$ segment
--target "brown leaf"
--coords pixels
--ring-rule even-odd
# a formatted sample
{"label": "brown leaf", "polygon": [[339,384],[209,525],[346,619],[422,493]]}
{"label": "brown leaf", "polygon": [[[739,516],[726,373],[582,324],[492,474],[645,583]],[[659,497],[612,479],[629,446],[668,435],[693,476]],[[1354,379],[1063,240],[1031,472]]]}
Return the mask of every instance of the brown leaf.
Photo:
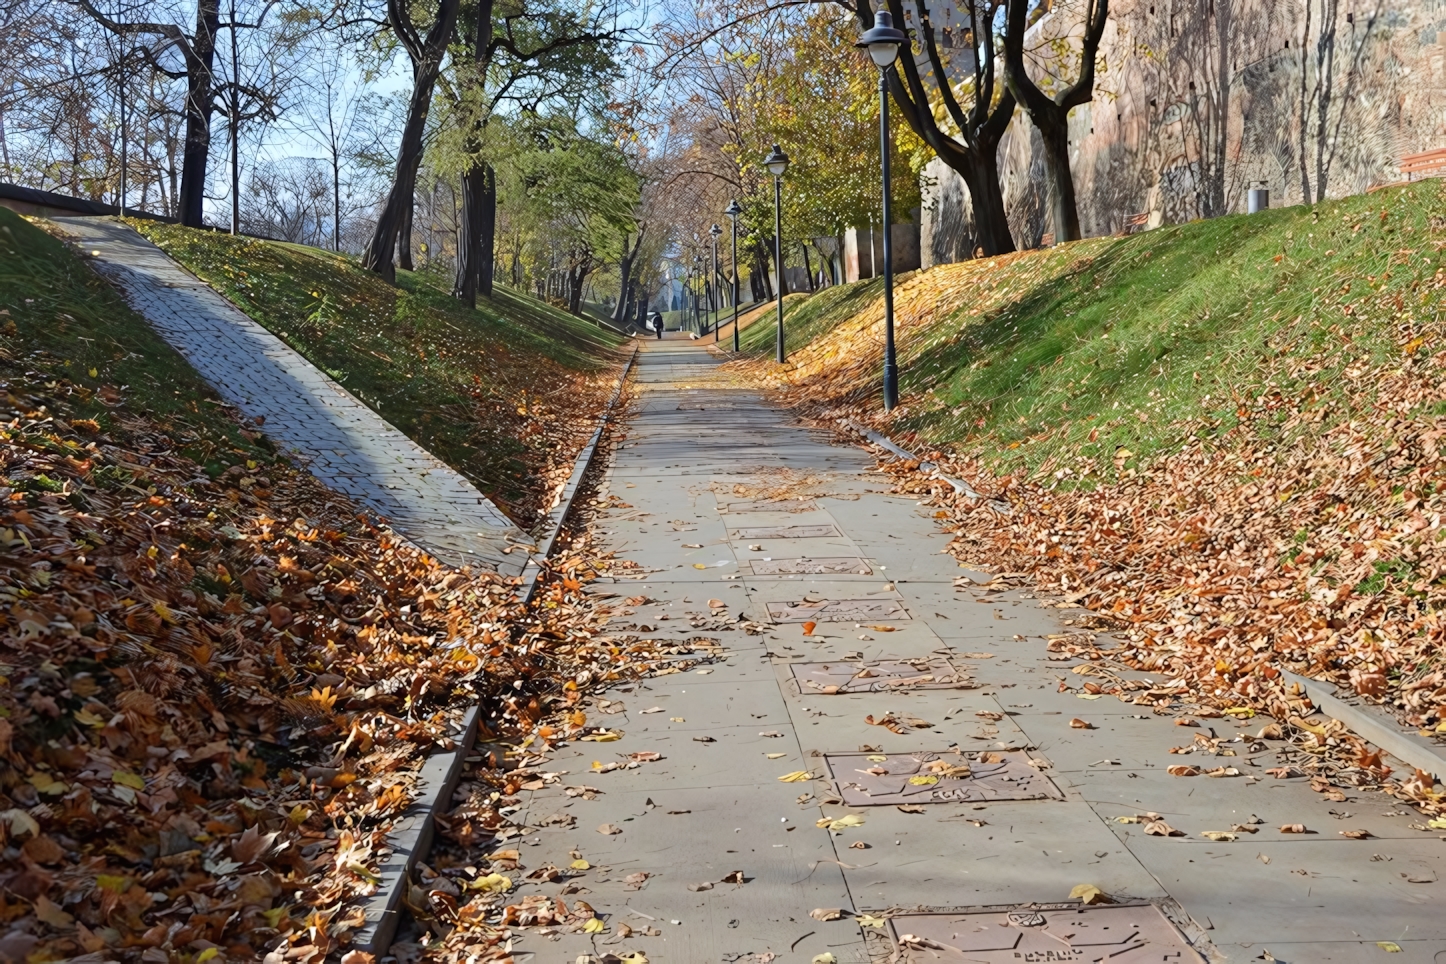
{"label": "brown leaf", "polygon": [[1308,832],[1304,824],[1296,823],[1282,825],[1280,828],[1280,833],[1295,834],[1304,834]]}
{"label": "brown leaf", "polygon": [[1371,838],[1373,835],[1370,831],[1362,829],[1344,830],[1338,832],[1340,836],[1350,839],[1354,839],[1358,840]]}
{"label": "brown leaf", "polygon": [[1156,819],[1144,824],[1143,831],[1147,835],[1168,836],[1184,836],[1184,833],[1172,827],[1163,820]]}
{"label": "brown leaf", "polygon": [[614,835],[622,833],[622,829],[610,823],[605,823],[597,827],[597,832],[604,835]]}
{"label": "brown leaf", "polygon": [[1190,777],[1199,775],[1202,771],[1198,768],[1193,766],[1176,764],[1167,767],[1167,773],[1173,776],[1180,777]]}
{"label": "brown leaf", "polygon": [[833,921],[843,918],[843,910],[839,908],[816,908],[810,911],[809,916],[814,919],[820,921]]}
{"label": "brown leaf", "polygon": [[1078,718],[1072,718],[1069,723],[1072,728],[1083,729],[1091,729],[1095,728],[1093,724]]}

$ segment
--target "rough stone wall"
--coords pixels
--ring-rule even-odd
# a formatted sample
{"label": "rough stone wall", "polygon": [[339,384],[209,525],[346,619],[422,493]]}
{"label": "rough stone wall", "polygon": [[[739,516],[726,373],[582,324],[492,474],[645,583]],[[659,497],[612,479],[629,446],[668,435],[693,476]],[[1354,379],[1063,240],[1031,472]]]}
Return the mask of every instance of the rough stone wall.
{"label": "rough stone wall", "polygon": [[[1082,229],[1088,236],[1118,232],[1128,215],[1147,214],[1149,227],[1245,210],[1247,189],[1265,186],[1275,207],[1359,193],[1372,186],[1402,180],[1397,164],[1404,155],[1446,147],[1446,0],[1115,0],[1102,46],[1103,65],[1093,101],[1071,116],[1071,142]],[[1035,246],[1049,229],[1044,222],[1044,180],[1037,133],[1021,111],[1000,148],[1003,188],[1015,242],[1020,248]],[[923,243],[925,264],[961,260],[973,249],[968,193],[960,178],[936,159],[929,166]],[[1041,29],[1062,28],[1073,9],[1063,1]]]}

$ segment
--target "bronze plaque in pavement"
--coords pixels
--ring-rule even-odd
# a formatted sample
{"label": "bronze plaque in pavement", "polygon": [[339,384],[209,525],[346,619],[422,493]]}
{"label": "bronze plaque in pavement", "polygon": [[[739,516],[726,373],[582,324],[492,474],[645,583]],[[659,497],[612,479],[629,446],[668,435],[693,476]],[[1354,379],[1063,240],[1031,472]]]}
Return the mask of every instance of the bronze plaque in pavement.
{"label": "bronze plaque in pavement", "polygon": [[791,665],[792,673],[802,692],[825,695],[941,688],[969,689],[979,685],[946,659],[934,657],[911,660],[884,660],[871,662],[843,661],[823,663],[796,663]]}
{"label": "bronze plaque in pavement", "polygon": [[726,508],[727,513],[767,512],[775,512],[796,513],[815,510],[817,506],[816,502],[811,499],[787,499],[774,501],[762,500],[758,501],[729,503]]}
{"label": "bronze plaque in pavement", "polygon": [[748,527],[731,530],[728,537],[732,540],[757,540],[799,538],[831,538],[841,536],[836,527],[830,524],[809,525]]}
{"label": "bronze plaque in pavement", "polygon": [[888,598],[870,599],[847,599],[823,600],[818,602],[798,601],[768,602],[767,606],[770,617],[775,623],[802,622],[861,622],[887,620],[897,621],[911,619],[900,600]]}
{"label": "bronze plaque in pavement", "polygon": [[1111,964],[1204,964],[1205,959],[1157,905],[1146,903],[1127,905],[1084,905],[1073,902],[1066,904],[1040,904],[954,913],[906,914],[890,918],[889,924],[900,953],[896,960],[907,962],[939,960],[941,949],[960,953],[959,959],[982,964],[1023,964],[1027,962],[1107,962]]}
{"label": "bronze plaque in pavement", "polygon": [[873,570],[861,559],[856,557],[829,557],[829,558],[770,560],[755,559],[749,561],[753,574],[760,575],[803,574],[813,575],[830,574],[848,574],[871,575]]}
{"label": "bronze plaque in pavement", "polygon": [[951,753],[918,752],[911,754],[825,753],[823,759],[845,805],[856,806],[977,802],[1064,798],[1052,781],[1029,763],[1029,755],[1020,751],[986,751]]}

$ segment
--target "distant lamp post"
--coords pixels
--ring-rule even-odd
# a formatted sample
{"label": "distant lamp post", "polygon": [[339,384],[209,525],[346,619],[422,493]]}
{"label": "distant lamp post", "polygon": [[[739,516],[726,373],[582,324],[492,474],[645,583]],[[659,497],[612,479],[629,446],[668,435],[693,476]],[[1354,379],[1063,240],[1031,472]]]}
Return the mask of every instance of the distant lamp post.
{"label": "distant lamp post", "polygon": [[700,253],[694,256],[694,272],[695,282],[693,294],[694,306],[694,329],[700,336],[703,335],[701,302],[698,289],[699,284],[703,279],[703,272],[702,268],[704,259]]}
{"label": "distant lamp post", "polygon": [[855,46],[866,49],[872,61],[880,70],[880,132],[882,175],[883,264],[885,283],[885,355],[883,369],[883,396],[885,411],[891,411],[898,403],[898,379],[894,335],[891,188],[888,76],[899,54],[899,47],[907,42],[907,35],[893,26],[892,15],[886,9],[875,12],[874,26],[862,34]]}
{"label": "distant lamp post", "polygon": [[711,309],[713,314],[712,325],[715,336],[715,343],[719,342],[718,319],[718,309],[715,284],[718,270],[717,247],[718,239],[722,232],[722,228],[716,223],[710,227],[709,231],[712,241],[712,258],[711,271],[707,289],[710,293],[709,300]]}
{"label": "distant lamp post", "polygon": [[786,292],[786,284],[781,233],[781,182],[791,160],[778,144],[774,144],[771,152],[764,160],[764,165],[774,178],[775,196],[775,261],[777,268],[778,305],[777,312],[776,361],[781,364],[786,361],[784,334],[784,312],[783,299]]}
{"label": "distant lamp post", "polygon": [[738,218],[742,212],[742,208],[734,198],[724,212],[730,219],[732,231],[732,291],[733,323],[733,352],[740,352],[740,340],[738,324],[739,304],[739,275],[737,253],[737,234]]}

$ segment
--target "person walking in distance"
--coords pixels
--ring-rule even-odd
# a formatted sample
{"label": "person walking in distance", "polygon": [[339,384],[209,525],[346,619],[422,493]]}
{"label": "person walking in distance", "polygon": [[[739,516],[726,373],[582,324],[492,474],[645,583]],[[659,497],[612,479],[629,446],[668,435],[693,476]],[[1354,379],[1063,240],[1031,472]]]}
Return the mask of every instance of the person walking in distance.
{"label": "person walking in distance", "polygon": [[656,337],[660,340],[663,338],[664,326],[664,322],[660,313],[655,312],[652,319],[652,325],[656,333]]}

